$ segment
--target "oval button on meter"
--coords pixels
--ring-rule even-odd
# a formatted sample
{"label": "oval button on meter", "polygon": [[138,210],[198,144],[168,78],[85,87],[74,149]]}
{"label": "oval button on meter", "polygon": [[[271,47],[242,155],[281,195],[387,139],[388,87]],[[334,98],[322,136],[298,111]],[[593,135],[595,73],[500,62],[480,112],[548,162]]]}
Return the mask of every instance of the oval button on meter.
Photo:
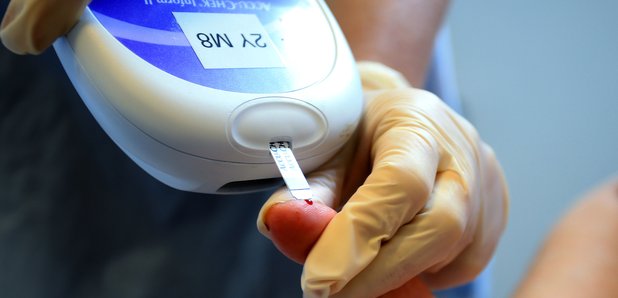
{"label": "oval button on meter", "polygon": [[232,113],[228,132],[232,145],[240,152],[248,155],[261,157],[268,154],[267,148],[271,141],[290,141],[299,159],[306,158],[309,151],[320,144],[326,136],[328,129],[328,124],[322,113],[311,105],[296,99],[280,97],[270,97],[252,100],[240,106]]}
{"label": "oval button on meter", "polygon": [[355,61],[342,32],[324,0],[194,1],[163,1],[91,0],[75,27],[54,43],[55,50],[76,89],[99,124],[124,152],[153,177],[174,188],[201,193],[248,193],[272,187],[269,179],[282,177],[279,166],[271,155],[271,142],[279,142],[292,148],[300,170],[310,172],[329,160],[347,143],[361,118],[363,107],[363,94]]}

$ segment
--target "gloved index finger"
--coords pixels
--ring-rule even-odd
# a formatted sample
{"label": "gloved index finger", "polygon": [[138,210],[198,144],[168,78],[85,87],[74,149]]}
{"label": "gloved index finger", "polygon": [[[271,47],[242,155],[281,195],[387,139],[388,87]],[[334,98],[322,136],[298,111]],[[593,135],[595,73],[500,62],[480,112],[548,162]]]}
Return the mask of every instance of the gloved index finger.
{"label": "gloved index finger", "polygon": [[409,118],[405,111],[392,110],[385,112],[377,104],[374,111],[368,110],[366,139],[360,145],[372,144],[373,168],[365,182],[352,196],[343,208],[333,219],[327,227],[309,255],[305,264],[302,281],[306,295],[312,297],[324,297],[340,291],[351,279],[365,268],[378,255],[382,242],[391,239],[400,227],[411,220],[425,205],[432,189],[440,158],[438,147],[425,130]]}

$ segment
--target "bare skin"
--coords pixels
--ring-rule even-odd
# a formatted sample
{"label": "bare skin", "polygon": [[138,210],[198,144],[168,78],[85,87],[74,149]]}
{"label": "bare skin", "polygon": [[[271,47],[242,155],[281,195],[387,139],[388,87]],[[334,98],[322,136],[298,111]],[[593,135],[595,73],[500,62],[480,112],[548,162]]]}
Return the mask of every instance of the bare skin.
{"label": "bare skin", "polygon": [[[271,239],[277,248],[285,255],[289,258],[301,264],[305,261],[306,257],[326,226],[335,215],[336,213],[333,209],[316,201],[311,205],[301,200],[292,200],[274,206],[270,208],[265,216],[265,224],[269,228]],[[429,288],[418,278],[414,278],[403,285],[399,288],[393,290],[381,296],[383,298],[415,297],[420,298],[429,297],[433,297]]]}
{"label": "bare skin", "polygon": [[556,225],[534,262],[528,274],[515,294],[516,298],[535,297],[618,297],[618,285],[616,277],[618,276],[618,177],[617,177],[588,194]]}
{"label": "bare skin", "polygon": [[277,248],[285,255],[292,260],[302,265],[311,249],[320,236],[322,232],[336,213],[333,209],[316,201],[309,204],[302,200],[293,200],[287,202],[275,205],[271,207],[265,217],[265,223],[271,234],[271,239]]}
{"label": "bare skin", "polygon": [[[402,72],[413,85],[422,87],[433,44],[433,40],[443,18],[448,1],[444,0],[414,0],[386,1],[364,0],[333,0],[328,2],[348,39],[357,60],[370,60],[383,63]],[[36,54],[47,48],[56,37],[66,32],[79,16],[88,0],[76,0],[58,5],[56,0],[52,1],[12,1],[1,25],[0,35],[4,44],[14,52]],[[311,205],[299,201],[283,203],[271,208],[265,219],[275,245],[286,255],[297,262],[303,262],[313,245],[336,212],[327,206],[316,203]],[[431,295],[427,287],[418,279],[413,279],[401,287],[388,293],[385,297],[427,297]],[[46,32],[42,36],[35,32]],[[25,18],[26,14],[35,17]],[[50,30],[37,30],[50,27]],[[64,9],[54,9],[60,6]]]}
{"label": "bare skin", "polygon": [[393,1],[357,0],[327,0],[328,4],[339,23],[348,41],[357,60],[366,60],[380,62],[397,70],[403,74],[413,86],[422,87],[432,52],[434,39],[441,24],[448,7],[449,0],[415,0]]}

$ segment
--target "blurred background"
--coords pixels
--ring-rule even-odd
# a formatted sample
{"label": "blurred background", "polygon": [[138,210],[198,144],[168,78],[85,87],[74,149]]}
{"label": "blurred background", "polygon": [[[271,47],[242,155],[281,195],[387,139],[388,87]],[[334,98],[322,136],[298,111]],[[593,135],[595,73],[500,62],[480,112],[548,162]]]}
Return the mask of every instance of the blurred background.
{"label": "blurred background", "polygon": [[492,145],[501,160],[510,185],[511,209],[509,224],[500,244],[493,268],[492,297],[509,297],[525,272],[546,235],[556,221],[584,192],[609,176],[618,173],[618,51],[618,1],[610,0],[578,1],[574,0],[548,0],[490,1],[468,0],[452,2],[448,20],[452,39],[457,76],[465,114],[477,127],[487,142]]}
{"label": "blurred background", "polygon": [[508,1],[489,1],[452,1],[448,22],[451,31],[457,76],[465,114],[477,127],[486,141],[493,146],[502,163],[510,185],[511,209],[508,227],[499,247],[493,270],[492,297],[509,297],[527,268],[546,235],[558,219],[584,192],[612,174],[618,174],[618,56],[618,1],[605,0],[587,1],[565,0],[534,1],[530,0]]}

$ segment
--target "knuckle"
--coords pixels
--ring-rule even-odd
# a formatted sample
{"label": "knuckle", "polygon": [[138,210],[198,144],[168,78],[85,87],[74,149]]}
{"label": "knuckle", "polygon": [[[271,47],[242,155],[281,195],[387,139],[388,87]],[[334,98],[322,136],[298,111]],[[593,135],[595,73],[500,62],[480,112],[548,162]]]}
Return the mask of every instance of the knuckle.
{"label": "knuckle", "polygon": [[481,149],[485,157],[489,164],[497,164],[498,162],[496,154],[492,147],[485,143],[482,143],[481,145]]}
{"label": "knuckle", "polygon": [[441,236],[448,243],[453,244],[460,242],[464,236],[465,232],[466,223],[465,218],[462,214],[453,208],[444,207],[440,208],[436,208],[433,212],[434,221],[432,219],[433,227]]}
{"label": "knuckle", "polygon": [[462,266],[461,271],[461,277],[463,282],[467,282],[471,281],[477,277],[485,268],[489,260],[488,258],[482,259],[475,259],[467,258],[464,262],[464,266]]}
{"label": "knuckle", "polygon": [[495,152],[488,144],[482,143],[480,148],[481,160],[481,173],[484,179],[491,183],[496,184],[504,184],[501,178],[503,176],[501,167],[499,161]]}
{"label": "knuckle", "polygon": [[413,197],[428,198],[431,192],[432,183],[425,177],[404,162],[396,162],[385,162],[380,165],[382,172],[391,177],[383,177],[394,183],[394,187],[399,188],[406,193],[415,195]]}

